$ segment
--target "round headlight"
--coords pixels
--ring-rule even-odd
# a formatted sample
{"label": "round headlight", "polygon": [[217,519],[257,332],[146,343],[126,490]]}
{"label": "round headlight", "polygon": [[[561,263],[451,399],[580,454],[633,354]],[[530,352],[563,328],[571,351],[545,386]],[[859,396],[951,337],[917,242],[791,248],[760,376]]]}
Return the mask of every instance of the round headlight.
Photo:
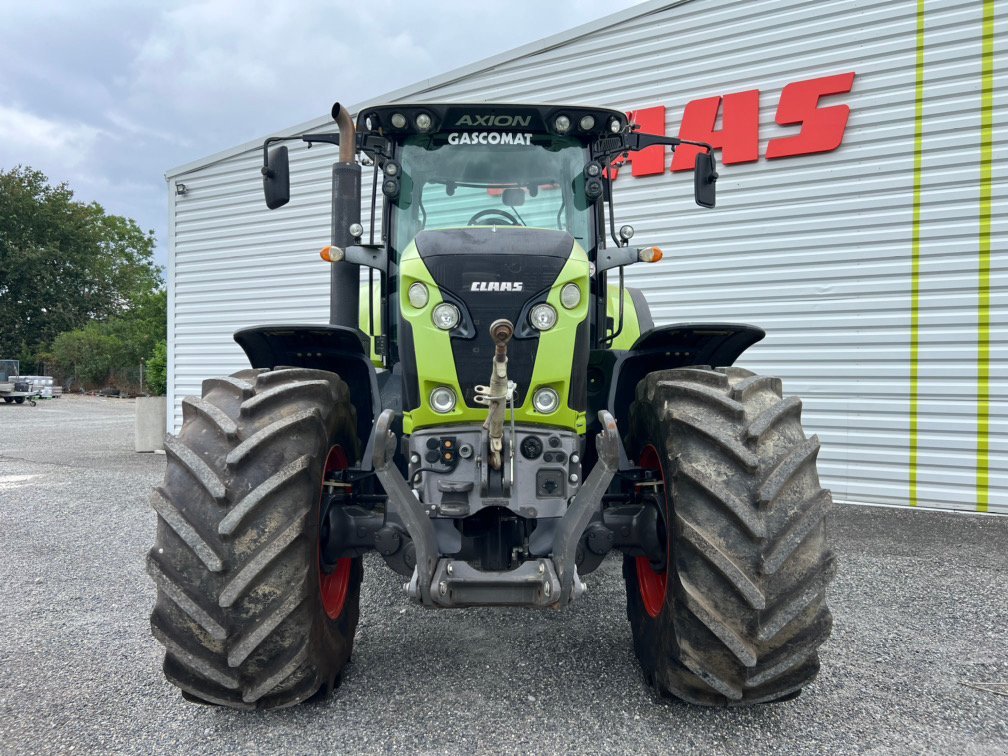
{"label": "round headlight", "polygon": [[580,126],[582,130],[587,131],[591,130],[595,124],[595,118],[591,115],[584,115],[580,120]]}
{"label": "round headlight", "polygon": [[621,129],[621,125],[620,120],[614,117],[610,121],[609,128],[612,133],[618,133]]}
{"label": "round headlight", "polygon": [[554,126],[557,132],[562,134],[568,132],[571,126],[570,119],[565,115],[560,115],[555,119]]}
{"label": "round headlight", "polygon": [[452,411],[456,405],[456,396],[454,391],[447,387],[438,387],[431,392],[430,399],[431,408],[436,412],[444,414]]}
{"label": "round headlight", "polygon": [[391,119],[391,123],[395,128],[400,129],[404,128],[407,122],[405,116],[401,113],[396,112],[392,115]]}
{"label": "round headlight", "polygon": [[547,303],[541,303],[534,306],[529,313],[529,321],[532,326],[538,330],[543,331],[551,329],[557,323],[557,313],[554,307]]}
{"label": "round headlight", "polygon": [[533,395],[533,405],[536,411],[543,414],[549,414],[555,411],[559,405],[559,397],[556,391],[550,388],[541,388]]}
{"label": "round headlight", "polygon": [[454,304],[443,302],[435,307],[432,314],[432,320],[437,327],[442,330],[450,330],[457,326],[460,320],[460,314],[459,310]]}
{"label": "round headlight", "polygon": [[581,298],[581,291],[578,284],[571,282],[562,287],[560,295],[561,304],[567,309],[574,309],[580,304]]}
{"label": "round headlight", "polygon": [[415,282],[408,288],[408,298],[411,305],[416,308],[420,309],[426,306],[429,300],[429,294],[426,285],[420,282]]}
{"label": "round headlight", "polygon": [[357,238],[361,237],[363,233],[363,226],[358,222],[349,224],[348,231],[351,237]]}
{"label": "round headlight", "polygon": [[383,171],[386,177],[395,177],[399,175],[400,169],[399,165],[394,161],[388,161],[384,164]]}
{"label": "round headlight", "polygon": [[430,115],[426,113],[419,113],[415,119],[415,123],[419,131],[426,131],[430,129],[432,125],[432,120]]}

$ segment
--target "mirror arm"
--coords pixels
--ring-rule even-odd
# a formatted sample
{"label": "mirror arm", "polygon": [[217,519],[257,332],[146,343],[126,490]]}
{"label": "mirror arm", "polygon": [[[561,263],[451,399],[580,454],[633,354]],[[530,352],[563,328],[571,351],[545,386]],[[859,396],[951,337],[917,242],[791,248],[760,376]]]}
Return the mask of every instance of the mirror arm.
{"label": "mirror arm", "polygon": [[618,154],[622,152],[636,152],[652,146],[660,145],[671,146],[673,149],[681,144],[685,144],[699,147],[709,154],[714,149],[711,144],[704,142],[636,132],[630,132],[614,137],[603,138],[592,145],[592,155],[594,160],[601,160]]}
{"label": "mirror arm", "polygon": [[670,146],[674,148],[682,144],[700,147],[707,153],[711,153],[713,149],[712,145],[708,143],[699,141],[648,134],[632,133],[626,135],[625,140],[626,148],[631,151],[638,151],[651,146],[662,145]]}
{"label": "mirror arm", "polygon": [[680,144],[684,144],[701,147],[708,154],[712,153],[713,147],[711,144],[705,142],[689,140],[678,140]]}
{"label": "mirror arm", "polygon": [[263,144],[263,175],[269,176],[268,165],[268,156],[269,148],[274,144],[287,141],[295,141],[300,140],[306,143],[310,146],[315,143],[328,143],[338,146],[340,143],[338,133],[321,133],[317,134],[300,134],[289,136],[272,136],[267,138]]}
{"label": "mirror arm", "polygon": [[269,137],[264,141],[263,148],[263,158],[262,175],[272,179],[272,173],[268,167],[268,161],[269,149],[271,145],[283,141],[287,141],[294,138],[292,137]]}
{"label": "mirror arm", "polygon": [[337,133],[323,133],[319,134],[304,134],[299,137],[311,147],[315,143],[327,143],[339,146],[340,144],[340,135]]}

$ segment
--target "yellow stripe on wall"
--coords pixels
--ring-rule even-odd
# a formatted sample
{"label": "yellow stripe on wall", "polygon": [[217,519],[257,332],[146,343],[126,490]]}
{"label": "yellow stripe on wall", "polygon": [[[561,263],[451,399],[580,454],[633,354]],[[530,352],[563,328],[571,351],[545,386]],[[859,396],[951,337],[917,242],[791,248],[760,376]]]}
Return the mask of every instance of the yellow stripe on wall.
{"label": "yellow stripe on wall", "polygon": [[910,357],[910,399],[909,418],[910,422],[909,497],[910,506],[918,506],[918,469],[919,381],[919,315],[920,263],[920,228],[922,173],[924,79],[924,31],[925,27],[924,0],[917,0],[916,49],[915,120],[913,208],[912,223]]}
{"label": "yellow stripe on wall", "polygon": [[989,388],[990,366],[990,245],[992,202],[993,122],[994,16],[995,0],[984,0],[982,38],[980,173],[978,275],[977,396],[976,508],[981,512],[988,512],[989,494]]}

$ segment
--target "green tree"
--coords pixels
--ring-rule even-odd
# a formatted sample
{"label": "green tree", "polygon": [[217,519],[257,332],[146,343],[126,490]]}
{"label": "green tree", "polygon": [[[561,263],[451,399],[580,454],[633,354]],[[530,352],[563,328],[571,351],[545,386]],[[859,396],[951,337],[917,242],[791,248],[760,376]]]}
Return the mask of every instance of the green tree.
{"label": "green tree", "polygon": [[[18,357],[29,363],[61,333],[84,328],[92,321],[106,321],[147,306],[162,284],[160,270],[153,262],[154,232],[143,232],[132,219],[107,214],[99,204],[78,202],[67,184],[51,185],[43,172],[20,166],[8,171],[0,171],[0,352],[0,357]],[[145,356],[153,347],[155,339],[147,342]],[[88,339],[98,333],[90,330]]]}

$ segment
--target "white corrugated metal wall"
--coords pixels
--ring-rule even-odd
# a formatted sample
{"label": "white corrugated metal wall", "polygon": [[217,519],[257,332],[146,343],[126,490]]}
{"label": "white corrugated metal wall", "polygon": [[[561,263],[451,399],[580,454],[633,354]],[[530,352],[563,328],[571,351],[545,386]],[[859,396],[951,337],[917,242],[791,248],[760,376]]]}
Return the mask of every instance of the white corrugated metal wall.
{"label": "white corrugated metal wall", "polygon": [[[918,5],[915,1],[811,3],[807,0],[697,0],[673,5],[646,4],[645,13],[479,70],[395,95],[402,100],[582,101],[627,109],[666,105],[668,134],[676,134],[684,106],[690,99],[760,89],[760,155],[771,138],[795,132],[773,123],[780,90],[789,82],[855,71],[853,91],[822,103],[846,102],[852,109],[843,145],[831,153],[721,167],[718,210],[709,213],[693,206],[689,173],[633,178],[625,168],[616,183],[618,220],[636,225],[636,242],[661,244],[667,252],[659,268],[629,267],[629,282],[646,290],[657,322],[734,320],[759,324],[769,333],[739,364],[784,378],[786,390],[804,397],[806,426],[822,437],[821,472],[838,500],[905,505],[911,497],[911,468],[916,469],[915,499],[920,505],[974,510],[978,499],[978,372],[984,371],[976,340],[984,276],[978,271],[983,3],[931,2],[924,4],[924,86],[918,276],[913,266],[915,113]],[[328,272],[316,255],[328,235],[328,151],[292,151],[293,198],[289,207],[268,215],[261,199],[257,152],[246,152],[172,178],[190,190],[175,202],[172,306],[175,426],[181,395],[197,391],[200,378],[239,368],[244,360],[229,336],[235,328],[264,321],[320,321],[326,317]],[[1008,512],[1008,436],[1005,432],[1006,333],[1005,220],[995,212],[990,230],[990,510]],[[919,284],[917,465],[911,466],[912,294],[915,279]],[[993,137],[995,155],[1006,143],[1004,87],[994,92]],[[1003,81],[1005,6],[997,6],[994,81]],[[993,207],[1005,199],[1004,163],[994,163]]]}

